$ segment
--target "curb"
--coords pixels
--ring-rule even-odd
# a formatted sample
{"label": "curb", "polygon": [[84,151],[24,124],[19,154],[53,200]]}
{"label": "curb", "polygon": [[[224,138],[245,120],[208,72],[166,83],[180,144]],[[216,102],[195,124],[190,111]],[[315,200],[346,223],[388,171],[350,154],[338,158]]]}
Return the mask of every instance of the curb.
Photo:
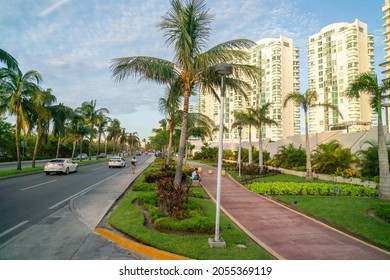
{"label": "curb", "polygon": [[137,252],[141,254],[149,257],[154,259],[163,260],[191,260],[191,259],[175,254],[171,253],[138,243],[116,233],[108,229],[102,228],[95,228],[95,232],[99,234],[107,239],[120,245],[126,248]]}

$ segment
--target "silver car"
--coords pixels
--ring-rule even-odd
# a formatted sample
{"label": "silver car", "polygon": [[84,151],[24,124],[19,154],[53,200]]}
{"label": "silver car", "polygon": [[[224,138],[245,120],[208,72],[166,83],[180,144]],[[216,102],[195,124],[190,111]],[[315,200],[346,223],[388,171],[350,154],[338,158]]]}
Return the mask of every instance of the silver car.
{"label": "silver car", "polygon": [[77,172],[78,170],[78,165],[77,163],[72,161],[72,159],[64,158],[56,158],[58,159],[53,159],[46,163],[44,167],[44,171],[48,176],[52,173],[62,173],[67,175],[71,172]]}

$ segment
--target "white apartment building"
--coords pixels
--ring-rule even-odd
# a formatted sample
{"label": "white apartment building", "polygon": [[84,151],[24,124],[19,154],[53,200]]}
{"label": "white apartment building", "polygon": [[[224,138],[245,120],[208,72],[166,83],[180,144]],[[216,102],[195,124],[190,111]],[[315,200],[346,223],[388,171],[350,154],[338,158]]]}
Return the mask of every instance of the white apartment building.
{"label": "white apartment building", "polygon": [[362,95],[359,100],[349,99],[345,96],[345,92],[348,88],[350,83],[356,78],[359,73],[374,71],[374,60],[373,35],[368,34],[368,30],[367,25],[356,19],[353,23],[337,23],[329,25],[321,29],[320,32],[309,37],[308,48],[308,68],[309,88],[317,91],[319,98],[318,103],[329,103],[338,106],[339,110],[342,114],[342,119],[337,112],[321,107],[315,107],[310,110],[309,115],[309,133],[319,133],[325,131],[343,129],[351,132],[364,130],[368,129],[374,120],[370,104],[368,95]]}
{"label": "white apartment building", "polygon": [[385,2],[382,8],[383,15],[382,19],[384,20],[384,25],[383,23],[385,42],[384,40],[385,45],[385,49],[384,49],[386,53],[385,56],[385,62],[380,65],[385,68],[382,72],[387,80],[390,76],[390,0],[385,0]]}
{"label": "white apartment building", "polygon": [[[246,93],[249,100],[232,91],[226,90],[224,121],[224,125],[230,131],[224,133],[224,142],[237,142],[239,137],[237,129],[230,129],[234,121],[233,111],[245,111],[247,107],[257,108],[269,101],[272,104],[269,116],[277,122],[279,126],[266,126],[262,129],[263,133],[262,138],[268,138],[274,141],[300,133],[300,110],[292,102],[283,109],[283,101],[286,95],[294,91],[299,91],[299,50],[293,46],[293,39],[282,36],[279,38],[268,38],[257,41],[254,47],[249,50],[249,64],[256,65],[262,69],[263,75],[261,82],[252,84],[252,89]],[[200,93],[199,98],[199,112],[209,116],[217,125],[219,122],[219,111],[220,105],[217,99],[204,93]],[[242,141],[248,141],[249,137],[248,127],[244,127],[242,131]],[[253,141],[258,141],[258,133],[256,129],[252,128],[251,136]],[[214,139],[217,140],[217,132]]]}
{"label": "white apartment building", "polygon": [[[383,82],[389,79],[390,77],[390,0],[385,0],[385,2],[382,7],[383,16],[382,18],[384,22],[383,26],[384,30],[384,37],[385,49],[384,47],[385,53],[385,61],[379,65],[385,68],[382,72],[383,76],[384,74],[384,78]],[[386,103],[388,104],[385,104],[386,110],[385,109],[386,115],[386,132],[389,133],[390,131],[390,124],[389,115],[390,117],[389,111],[390,103]]]}

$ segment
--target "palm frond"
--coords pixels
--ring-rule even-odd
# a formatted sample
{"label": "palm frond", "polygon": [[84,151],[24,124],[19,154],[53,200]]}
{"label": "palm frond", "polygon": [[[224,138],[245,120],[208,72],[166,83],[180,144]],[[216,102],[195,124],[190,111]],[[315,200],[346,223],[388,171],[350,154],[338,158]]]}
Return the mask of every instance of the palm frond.
{"label": "palm frond", "polygon": [[177,78],[178,74],[173,63],[169,61],[162,59],[152,57],[140,56],[136,56],[134,57],[116,58],[112,60],[112,64],[110,68],[113,73],[112,75],[116,81],[121,81],[129,77],[138,77],[142,80],[154,81],[160,84],[165,84],[170,82]]}

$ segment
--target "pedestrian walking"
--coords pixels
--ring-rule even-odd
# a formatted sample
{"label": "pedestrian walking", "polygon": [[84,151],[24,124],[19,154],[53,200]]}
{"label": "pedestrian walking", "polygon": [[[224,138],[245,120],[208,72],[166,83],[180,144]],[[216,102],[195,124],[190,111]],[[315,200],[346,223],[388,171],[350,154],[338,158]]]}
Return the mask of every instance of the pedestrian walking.
{"label": "pedestrian walking", "polygon": [[131,160],[132,170],[133,175],[135,172],[137,161],[136,157],[133,157]]}

